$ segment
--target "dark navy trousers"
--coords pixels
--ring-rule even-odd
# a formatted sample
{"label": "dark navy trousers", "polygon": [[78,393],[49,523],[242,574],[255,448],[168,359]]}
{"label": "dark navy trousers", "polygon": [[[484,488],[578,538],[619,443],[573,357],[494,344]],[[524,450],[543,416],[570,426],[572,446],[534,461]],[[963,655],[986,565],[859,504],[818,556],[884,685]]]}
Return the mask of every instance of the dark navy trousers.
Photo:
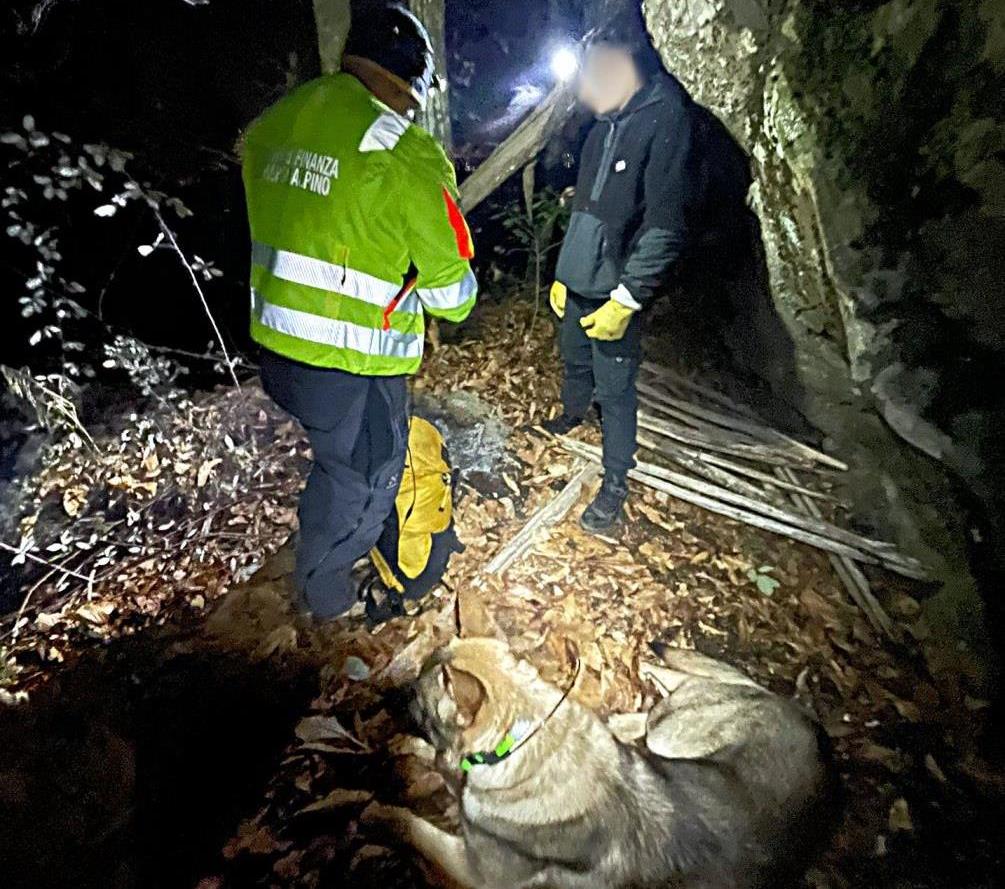
{"label": "dark navy trousers", "polygon": [[602,417],[603,447],[603,466],[607,474],[622,477],[636,465],[638,396],[636,385],[641,356],[641,327],[640,312],[633,315],[623,339],[607,343],[589,338],[580,325],[581,319],[600,308],[604,301],[588,300],[569,292],[560,332],[561,353],[564,361],[563,410],[570,417],[584,418],[594,400],[600,406]]}
{"label": "dark navy trousers", "polygon": [[299,509],[300,531],[295,582],[308,607],[317,617],[335,617],[347,611],[356,603],[356,592],[351,582],[351,569],[376,543],[395,504],[407,451],[408,425],[408,390],[405,376],[370,377],[302,365],[267,351],[262,357],[261,374],[265,391],[304,426],[313,449],[314,464],[301,497]]}

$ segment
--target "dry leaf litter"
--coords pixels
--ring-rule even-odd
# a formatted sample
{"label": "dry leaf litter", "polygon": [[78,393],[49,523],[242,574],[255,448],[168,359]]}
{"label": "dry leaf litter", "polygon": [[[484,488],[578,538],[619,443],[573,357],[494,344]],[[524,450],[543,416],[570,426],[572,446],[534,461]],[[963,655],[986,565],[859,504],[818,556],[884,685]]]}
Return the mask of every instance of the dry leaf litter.
{"label": "dry leaf litter", "polygon": [[[532,428],[557,410],[560,375],[552,328],[524,302],[484,306],[468,333],[430,353],[415,385],[416,400],[461,395],[485,407],[510,433],[493,473],[471,472],[462,483],[455,521],[466,549],[422,612],[374,630],[357,617],[320,627],[295,616],[290,605],[288,546],[270,558],[295,527],[295,503],[310,451],[298,429],[254,386],[217,394],[130,422],[118,437],[100,441],[101,452],[57,451],[31,485],[38,509],[24,520],[23,534],[57,525],[51,515],[61,509],[65,527],[46,547],[17,625],[8,627],[7,698],[32,690],[96,646],[168,621],[184,626],[185,647],[239,654],[251,663],[292,664],[316,678],[316,696],[290,733],[286,752],[269,766],[261,797],[197,882],[199,889],[253,885],[289,887],[426,885],[417,865],[387,838],[368,834],[357,818],[370,799],[402,803],[446,826],[456,822],[456,806],[425,745],[409,736],[390,695],[413,678],[426,655],[456,632],[502,632],[516,651],[561,685],[570,678],[569,639],[585,664],[578,697],[607,719],[637,712],[652,704],[654,691],[638,679],[653,639],[694,648],[735,663],[781,694],[797,694],[816,709],[832,740],[846,793],[831,845],[805,879],[815,887],[988,885],[1000,854],[989,825],[979,823],[985,798],[1001,789],[973,752],[984,703],[969,696],[958,680],[928,676],[914,644],[922,586],[870,568],[875,591],[895,625],[898,644],[879,634],[851,601],[825,552],[703,510],[644,485],[634,485],[626,523],[611,539],[586,536],[575,521],[591,493],[500,577],[485,574],[487,564],[582,466],[582,457]],[[600,441],[593,428],[577,436],[588,445]],[[828,518],[839,522],[839,506],[827,500]]]}

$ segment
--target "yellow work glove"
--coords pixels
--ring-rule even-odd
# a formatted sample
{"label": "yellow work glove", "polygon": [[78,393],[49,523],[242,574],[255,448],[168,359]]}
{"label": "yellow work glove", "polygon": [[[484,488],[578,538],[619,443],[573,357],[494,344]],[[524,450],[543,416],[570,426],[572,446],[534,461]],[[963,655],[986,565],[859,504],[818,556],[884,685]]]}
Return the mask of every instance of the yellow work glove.
{"label": "yellow work glove", "polygon": [[623,338],[631,320],[634,311],[611,298],[595,312],[581,319],[580,323],[589,338],[602,341],[617,341]]}
{"label": "yellow work glove", "polygon": [[567,294],[567,286],[557,281],[552,284],[550,295],[550,304],[554,312],[560,319],[564,318],[566,306]]}

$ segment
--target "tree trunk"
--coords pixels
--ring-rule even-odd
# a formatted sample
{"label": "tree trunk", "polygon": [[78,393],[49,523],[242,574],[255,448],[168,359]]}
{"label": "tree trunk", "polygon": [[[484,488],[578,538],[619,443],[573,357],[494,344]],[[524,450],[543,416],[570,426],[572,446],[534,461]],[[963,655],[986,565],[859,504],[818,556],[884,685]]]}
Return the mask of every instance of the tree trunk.
{"label": "tree trunk", "polygon": [[452,133],[449,104],[449,92],[447,86],[447,68],[445,0],[408,0],[409,7],[425,26],[432,41],[436,63],[436,69],[442,84],[442,89],[432,94],[425,112],[420,112],[418,119],[422,126],[434,135],[449,152],[452,146]]}
{"label": "tree trunk", "polygon": [[326,73],[333,73],[339,69],[350,23],[350,0],[313,0],[318,36],[318,44],[322,70]]}

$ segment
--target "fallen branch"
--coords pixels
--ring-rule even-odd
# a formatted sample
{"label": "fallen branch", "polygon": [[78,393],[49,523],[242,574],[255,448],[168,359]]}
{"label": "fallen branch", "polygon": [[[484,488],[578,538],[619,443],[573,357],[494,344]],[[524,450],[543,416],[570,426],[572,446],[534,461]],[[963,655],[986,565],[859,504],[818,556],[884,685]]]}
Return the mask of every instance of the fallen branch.
{"label": "fallen branch", "polygon": [[234,361],[230,356],[221,331],[210,308],[208,301],[195,273],[185,254],[181,249],[173,232],[164,219],[158,207],[151,203],[151,210],[156,219],[161,230],[188,273],[194,288],[200,299],[205,312],[219,344],[232,380],[236,389],[241,392],[241,387],[234,369]]}
{"label": "fallen branch", "polygon": [[[694,418],[757,438],[768,444],[782,444],[821,464],[840,471],[847,471],[849,467],[843,462],[779,431],[765,425],[754,417],[750,411],[742,409],[726,397],[694,382],[685,380],[654,364],[647,362],[642,366],[655,376],[663,376],[677,380],[709,398],[714,398],[734,412],[733,416],[699,406],[688,400],[674,397],[658,388],[640,381],[638,385],[639,391],[647,396]],[[742,412],[746,416],[736,416]]]}
{"label": "fallen branch", "polygon": [[667,382],[671,385],[687,389],[715,403],[732,411],[737,415],[745,416],[753,420],[758,419],[754,411],[745,405],[736,403],[726,395],[680,375],[669,368],[646,360],[641,366],[643,370]]}
{"label": "fallen branch", "polygon": [[[920,566],[912,559],[900,555],[892,544],[870,539],[827,522],[821,518],[798,514],[755,499],[736,494],[724,488],[698,480],[651,463],[639,462],[638,469],[645,474],[674,484],[700,494],[713,497],[727,504],[774,519],[874,555],[885,563],[895,564],[909,569]],[[594,459],[600,459],[601,450],[594,446],[570,440],[563,440],[571,452]]]}
{"label": "fallen branch", "polygon": [[88,582],[89,588],[94,584],[95,577],[93,573],[89,576],[80,573],[63,567],[33,554],[22,549],[0,541],[0,548],[8,552],[26,559],[62,574],[71,577]]}
{"label": "fallen branch", "polygon": [[678,464],[693,473],[738,494],[756,498],[768,496],[763,490],[743,479],[738,478],[729,472],[713,465],[708,465],[701,460],[701,453],[667,441],[661,441],[640,433],[637,438],[640,446]]}
{"label": "fallen branch", "polygon": [[680,449],[692,455],[701,462],[726,469],[736,474],[745,476],[787,490],[794,490],[813,499],[834,502],[839,502],[834,496],[799,485],[793,485],[769,474],[748,466],[727,459],[716,454],[705,453],[685,448]]}
{"label": "fallen branch", "polygon": [[694,447],[715,451],[736,457],[777,466],[793,466],[797,468],[810,468],[810,464],[805,458],[762,445],[738,443],[715,439],[683,426],[659,418],[644,410],[640,410],[638,416],[638,424],[641,428],[657,433],[674,441]]}
{"label": "fallen branch", "polygon": [[712,436],[721,436],[724,431],[736,436],[736,440],[743,442],[768,444],[768,432],[758,429],[752,431],[742,430],[727,422],[725,418],[720,422],[701,416],[705,411],[697,406],[693,410],[677,407],[688,402],[672,397],[656,387],[639,380],[637,384],[640,402],[654,409],[690,426],[696,430]]}
{"label": "fallen branch", "polygon": [[[761,529],[864,563],[881,565],[896,573],[916,579],[925,579],[926,575],[922,567],[914,560],[899,554],[888,544],[868,540],[825,523],[823,529],[807,518],[796,516],[771,506],[750,501],[738,506],[737,501],[746,500],[728,492],[649,464],[643,464],[645,468],[636,469],[629,473],[630,477],[657,490],[710,511]],[[571,453],[599,462],[600,458],[599,450],[579,442],[566,439],[562,443]],[[840,540],[830,535],[835,531],[839,532]],[[843,542],[853,538],[857,543]],[[672,475],[672,481],[663,476]],[[825,528],[829,534],[821,533]]]}
{"label": "fallen branch", "polygon": [[570,88],[563,84],[555,88],[528,116],[505,141],[501,143],[483,163],[467,177],[460,187],[461,204],[465,212],[470,212],[498,188],[518,170],[524,168],[538,155],[551,137],[569,116],[575,105],[575,99]]}
{"label": "fallen branch", "polygon": [[49,387],[46,382],[52,379],[60,389],[74,386],[66,376],[54,375],[47,377],[33,375],[27,367],[19,370],[0,364],[0,376],[6,383],[12,394],[26,403],[34,413],[39,423],[48,430],[54,430],[61,424],[79,435],[91,448],[95,453],[101,453],[99,448],[80,420],[76,405],[73,400],[62,392]]}
{"label": "fallen branch", "polygon": [[501,574],[516,561],[524,556],[537,542],[539,533],[562,521],[581,496],[584,489],[595,481],[600,475],[600,467],[591,462],[586,462],[560,493],[534,514],[513,540],[496,555],[485,570],[487,574]]}
{"label": "fallen branch", "polygon": [[[4,641],[9,637],[14,644],[18,641],[23,624],[24,615],[35,593],[41,588],[55,575],[62,569],[60,565],[54,565],[28,590],[23,599],[20,607],[14,616],[10,629],[0,635],[0,641]],[[77,554],[72,552],[64,561],[68,560]]]}

